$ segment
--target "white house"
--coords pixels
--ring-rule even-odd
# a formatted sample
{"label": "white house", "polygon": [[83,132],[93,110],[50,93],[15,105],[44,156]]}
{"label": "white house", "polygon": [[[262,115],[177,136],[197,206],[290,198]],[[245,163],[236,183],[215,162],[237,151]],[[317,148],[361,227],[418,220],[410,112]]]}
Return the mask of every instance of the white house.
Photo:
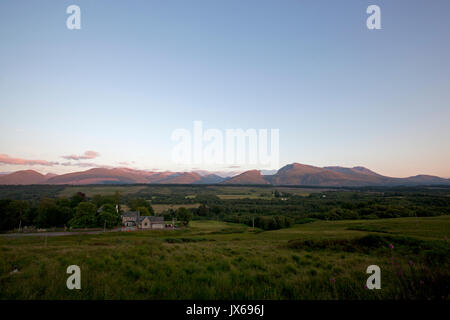
{"label": "white house", "polygon": [[122,221],[123,227],[121,228],[125,230],[156,229],[165,229],[165,224],[164,217],[160,216],[141,216],[139,211],[130,211],[122,214]]}

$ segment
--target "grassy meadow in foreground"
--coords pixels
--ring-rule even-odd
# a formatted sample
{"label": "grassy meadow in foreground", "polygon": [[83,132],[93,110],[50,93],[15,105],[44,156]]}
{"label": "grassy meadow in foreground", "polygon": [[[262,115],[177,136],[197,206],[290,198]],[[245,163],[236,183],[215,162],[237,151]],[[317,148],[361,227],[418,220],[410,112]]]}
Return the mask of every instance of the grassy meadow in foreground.
{"label": "grassy meadow in foreground", "polygon": [[[54,237],[26,237],[16,238],[0,237],[0,299],[7,299],[448,299],[450,278],[448,233],[450,229],[450,216],[439,217],[341,221],[318,221],[273,231],[254,230],[247,226],[216,221],[192,221],[189,227],[183,230],[149,231]],[[365,290],[366,268],[373,263],[381,267],[381,290]],[[73,264],[81,266],[82,290],[70,290],[66,289],[66,267]],[[18,273],[10,273],[14,264],[20,269]]]}

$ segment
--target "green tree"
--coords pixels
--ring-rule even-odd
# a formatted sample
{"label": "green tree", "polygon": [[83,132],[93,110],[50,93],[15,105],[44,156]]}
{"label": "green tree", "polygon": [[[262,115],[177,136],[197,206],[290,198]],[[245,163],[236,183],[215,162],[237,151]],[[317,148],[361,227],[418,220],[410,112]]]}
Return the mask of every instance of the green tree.
{"label": "green tree", "polygon": [[106,204],[110,204],[115,205],[116,203],[115,196],[113,195],[108,195],[104,196],[104,195],[97,194],[92,197],[91,202],[93,203],[99,208]]}
{"label": "green tree", "polygon": [[151,215],[149,210],[148,209],[148,208],[141,206],[142,207],[138,207],[137,210],[138,211],[139,211],[141,216],[149,216]]}
{"label": "green tree", "polygon": [[75,207],[80,203],[86,201],[86,196],[85,194],[81,192],[78,192],[74,194],[71,199],[71,207]]}
{"label": "green tree", "polygon": [[114,227],[118,225],[120,221],[120,217],[116,211],[115,206],[111,204],[104,204],[101,211],[98,215],[98,222],[100,226],[105,226],[105,224],[107,228],[110,228]]}
{"label": "green tree", "polygon": [[181,221],[186,226],[188,225],[190,220],[192,220],[192,212],[188,209],[184,207],[180,207],[177,211],[177,219]]}
{"label": "green tree", "polygon": [[33,205],[27,210],[25,220],[27,221],[27,225],[31,226],[32,225],[36,225],[36,220],[38,213],[37,206]]}
{"label": "green tree", "polygon": [[205,217],[209,215],[209,209],[205,204],[201,204],[198,208],[197,212],[198,216],[200,216]]}
{"label": "green tree", "polygon": [[152,207],[148,201],[142,198],[133,198],[135,199],[131,199],[128,203],[128,205],[132,211],[138,211],[140,207],[145,207],[149,211],[149,215],[154,215],[154,211]]}
{"label": "green tree", "polygon": [[120,203],[120,197],[121,199],[120,193],[119,191],[115,191],[115,193],[113,197],[114,199],[114,203],[115,205],[119,205]]}
{"label": "green tree", "polygon": [[0,200],[0,230],[8,230],[12,229],[17,226],[18,222],[17,217],[12,209],[12,205],[13,201],[8,199],[4,199],[6,200]]}
{"label": "green tree", "polygon": [[81,202],[76,206],[74,217],[69,221],[70,226],[77,228],[84,227],[93,227],[98,226],[96,214],[97,210],[96,206],[94,204],[87,202]]}
{"label": "green tree", "polygon": [[29,203],[23,200],[14,200],[10,203],[9,207],[11,212],[9,213],[12,215],[15,226],[13,227],[18,227],[20,224],[23,228],[23,225],[28,223],[27,218],[27,212],[29,209]]}
{"label": "green tree", "polygon": [[35,220],[36,224],[40,227],[45,227],[62,226],[67,223],[70,219],[72,215],[72,210],[68,205],[69,203],[63,200],[55,200],[47,198],[42,198],[38,205],[36,218]]}

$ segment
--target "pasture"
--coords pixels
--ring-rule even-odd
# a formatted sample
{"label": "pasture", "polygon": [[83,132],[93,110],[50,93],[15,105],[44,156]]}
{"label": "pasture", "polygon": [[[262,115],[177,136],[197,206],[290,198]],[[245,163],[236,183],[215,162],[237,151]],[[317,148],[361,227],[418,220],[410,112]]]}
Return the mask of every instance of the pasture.
{"label": "pasture", "polygon": [[160,214],[170,209],[175,210],[176,210],[181,207],[190,208],[198,208],[200,205],[200,203],[195,203],[191,204],[153,204],[152,207],[154,210],[156,214]]}
{"label": "pasture", "polygon": [[[112,233],[55,237],[0,238],[0,299],[424,299],[449,299],[449,246],[450,216],[437,217],[339,221],[316,221],[278,230],[264,231],[243,225],[216,221],[192,221],[188,227],[180,230],[155,230],[125,233]],[[381,290],[366,290],[366,268],[373,263],[381,267]],[[66,289],[66,267],[73,264],[80,266],[82,290],[70,290]],[[11,273],[13,266],[17,266],[19,272]]]}

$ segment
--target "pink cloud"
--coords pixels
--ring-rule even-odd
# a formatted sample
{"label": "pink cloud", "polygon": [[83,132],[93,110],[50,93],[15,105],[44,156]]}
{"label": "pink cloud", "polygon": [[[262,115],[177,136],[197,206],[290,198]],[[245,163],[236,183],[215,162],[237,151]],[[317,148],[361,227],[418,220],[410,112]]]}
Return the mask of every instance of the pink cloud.
{"label": "pink cloud", "polygon": [[65,166],[70,166],[86,168],[113,168],[112,166],[94,163],[88,162],[62,162],[64,163],[60,163],[60,165]]}
{"label": "pink cloud", "polygon": [[5,154],[0,154],[0,163],[8,164],[13,165],[36,165],[51,166],[59,164],[56,162],[51,162],[44,160],[33,160],[17,158],[12,158]]}
{"label": "pink cloud", "polygon": [[89,150],[89,151],[84,152],[84,154],[82,155],[72,155],[62,156],[62,158],[69,160],[78,160],[93,159],[101,155],[97,152]]}

